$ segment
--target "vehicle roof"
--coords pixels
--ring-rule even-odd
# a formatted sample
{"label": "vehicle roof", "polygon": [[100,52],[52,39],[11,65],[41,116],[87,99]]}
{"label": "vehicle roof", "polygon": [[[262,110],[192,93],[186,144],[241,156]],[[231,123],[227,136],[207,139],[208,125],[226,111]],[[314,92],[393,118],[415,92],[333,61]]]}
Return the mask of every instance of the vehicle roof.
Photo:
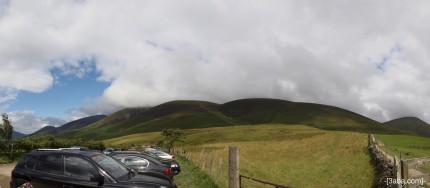
{"label": "vehicle roof", "polygon": [[101,154],[100,152],[88,150],[33,150],[30,154],[37,155],[49,153],[61,153],[61,154],[65,153],[69,153],[81,155],[89,157],[96,155]]}

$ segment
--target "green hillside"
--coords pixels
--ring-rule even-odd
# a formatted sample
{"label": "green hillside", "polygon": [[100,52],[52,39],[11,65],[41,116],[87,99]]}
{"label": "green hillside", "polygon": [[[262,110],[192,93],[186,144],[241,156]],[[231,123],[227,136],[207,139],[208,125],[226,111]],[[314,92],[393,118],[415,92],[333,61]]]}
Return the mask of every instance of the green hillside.
{"label": "green hillside", "polygon": [[333,106],[309,103],[301,103],[275,99],[243,99],[223,104],[219,109],[228,116],[242,122],[249,124],[279,123],[286,124],[302,124],[326,130],[352,131],[363,132],[398,133],[406,133],[392,128],[383,126],[382,124],[378,122],[353,112]]}
{"label": "green hillside", "polygon": [[98,122],[84,128],[65,133],[58,135],[61,137],[74,137],[98,139],[102,139],[142,132],[148,132],[159,131],[166,128],[178,128],[185,129],[237,125],[236,121],[226,116],[217,110],[218,104],[201,101],[173,101],[151,108],[127,108],[117,112]]}
{"label": "green hillside", "polygon": [[339,108],[325,105],[306,103],[299,103],[275,99],[245,99],[229,102],[221,105],[214,103],[202,101],[175,101],[169,102],[150,108],[127,108],[112,114],[105,118],[95,123],[83,128],[59,134],[58,136],[62,137],[92,139],[105,139],[137,133],[160,131],[166,128],[178,128],[185,129],[218,127],[238,125],[252,125],[268,123],[291,124],[302,124],[326,130],[337,130],[361,132],[386,133],[394,133],[401,134],[406,133],[396,129],[384,126],[380,123],[355,113]]}
{"label": "green hillside", "polygon": [[384,125],[406,131],[411,132],[418,135],[428,137],[430,137],[430,125],[427,123],[418,118],[414,117],[405,117],[403,118],[395,119],[384,123]]}

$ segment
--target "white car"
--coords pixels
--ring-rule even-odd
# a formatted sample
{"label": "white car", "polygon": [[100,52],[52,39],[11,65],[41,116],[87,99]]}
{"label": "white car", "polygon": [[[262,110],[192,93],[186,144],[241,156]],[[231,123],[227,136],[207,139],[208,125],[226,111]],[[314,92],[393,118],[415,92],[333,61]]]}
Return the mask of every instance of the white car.
{"label": "white car", "polygon": [[160,157],[161,158],[175,160],[175,156],[165,152],[157,150],[158,151],[149,151]]}

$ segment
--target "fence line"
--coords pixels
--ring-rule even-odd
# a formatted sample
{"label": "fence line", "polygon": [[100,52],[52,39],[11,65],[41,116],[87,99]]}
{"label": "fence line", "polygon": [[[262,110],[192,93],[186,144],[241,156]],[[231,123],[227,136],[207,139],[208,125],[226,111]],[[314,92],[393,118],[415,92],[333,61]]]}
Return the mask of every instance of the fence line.
{"label": "fence line", "polygon": [[277,184],[274,183],[261,180],[260,180],[253,178],[242,175],[239,175],[239,180],[240,188],[242,188],[241,183],[242,182],[241,179],[243,178],[252,180],[260,183],[274,186],[276,188],[289,188],[289,187]]}
{"label": "fence line", "polygon": [[[243,188],[242,179],[248,179],[256,182],[273,186],[276,188],[289,188],[286,186],[275,183],[257,179],[240,174],[239,163],[239,147],[229,147],[228,179],[227,183],[229,188]],[[184,156],[186,160],[191,160],[191,153],[198,153],[199,157],[195,160],[196,166],[205,172],[206,165],[207,167],[208,165],[207,174],[214,179],[215,183],[218,184],[221,175],[223,162],[222,158],[220,158],[216,169],[215,168],[215,173],[212,173],[214,166],[216,158],[216,154],[217,152],[213,150],[209,152],[205,153],[204,148],[199,152],[189,152],[182,150],[176,150],[176,154]]]}
{"label": "fence line", "polygon": [[[369,147],[373,147],[378,152],[382,154],[385,159],[389,161],[393,165],[393,169],[394,177],[392,178],[406,182],[412,179],[420,179],[423,181],[418,183],[418,184],[427,182],[427,186],[429,185],[428,182],[430,182],[430,174],[417,174],[417,169],[421,165],[426,164],[430,165],[430,157],[425,157],[409,159],[402,159],[402,154],[400,151],[400,158],[393,156],[389,155],[385,146],[385,151],[379,147],[380,141],[376,141],[373,134],[369,134]],[[398,188],[403,187],[411,187],[415,185],[407,183],[405,184],[396,184]],[[414,171],[415,173],[410,172]]]}

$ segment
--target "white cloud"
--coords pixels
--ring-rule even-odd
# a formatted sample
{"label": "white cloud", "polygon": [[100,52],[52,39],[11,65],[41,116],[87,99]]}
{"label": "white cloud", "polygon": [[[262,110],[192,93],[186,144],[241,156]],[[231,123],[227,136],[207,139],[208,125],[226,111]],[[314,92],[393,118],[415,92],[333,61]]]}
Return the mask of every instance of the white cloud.
{"label": "white cloud", "polygon": [[62,119],[53,117],[40,117],[36,116],[35,112],[27,110],[23,111],[16,111],[8,113],[9,117],[12,122],[12,126],[14,127],[14,131],[20,132],[26,134],[30,134],[46,126],[53,126],[57,127],[62,125],[66,123],[66,121]]}
{"label": "white cloud", "polygon": [[112,82],[99,101],[80,110],[84,114],[91,112],[103,112],[102,108],[109,106],[146,106],[177,99],[196,99],[220,102],[249,97],[272,97],[298,101],[315,102],[339,106],[364,114],[381,121],[408,115],[415,115],[430,122],[429,110],[430,82],[426,70],[430,69],[430,38],[428,34],[430,14],[425,7],[430,6],[428,1],[415,0],[407,3],[400,1],[342,1],[334,0],[321,2],[307,1],[209,1],[202,2],[190,0],[177,2],[167,1],[80,1],[17,1],[11,1],[0,20],[0,87],[35,92],[43,92],[51,86],[54,80],[49,71],[55,68],[79,77],[91,71],[86,64],[79,64],[81,57],[96,57],[95,69],[101,73],[100,80]]}

